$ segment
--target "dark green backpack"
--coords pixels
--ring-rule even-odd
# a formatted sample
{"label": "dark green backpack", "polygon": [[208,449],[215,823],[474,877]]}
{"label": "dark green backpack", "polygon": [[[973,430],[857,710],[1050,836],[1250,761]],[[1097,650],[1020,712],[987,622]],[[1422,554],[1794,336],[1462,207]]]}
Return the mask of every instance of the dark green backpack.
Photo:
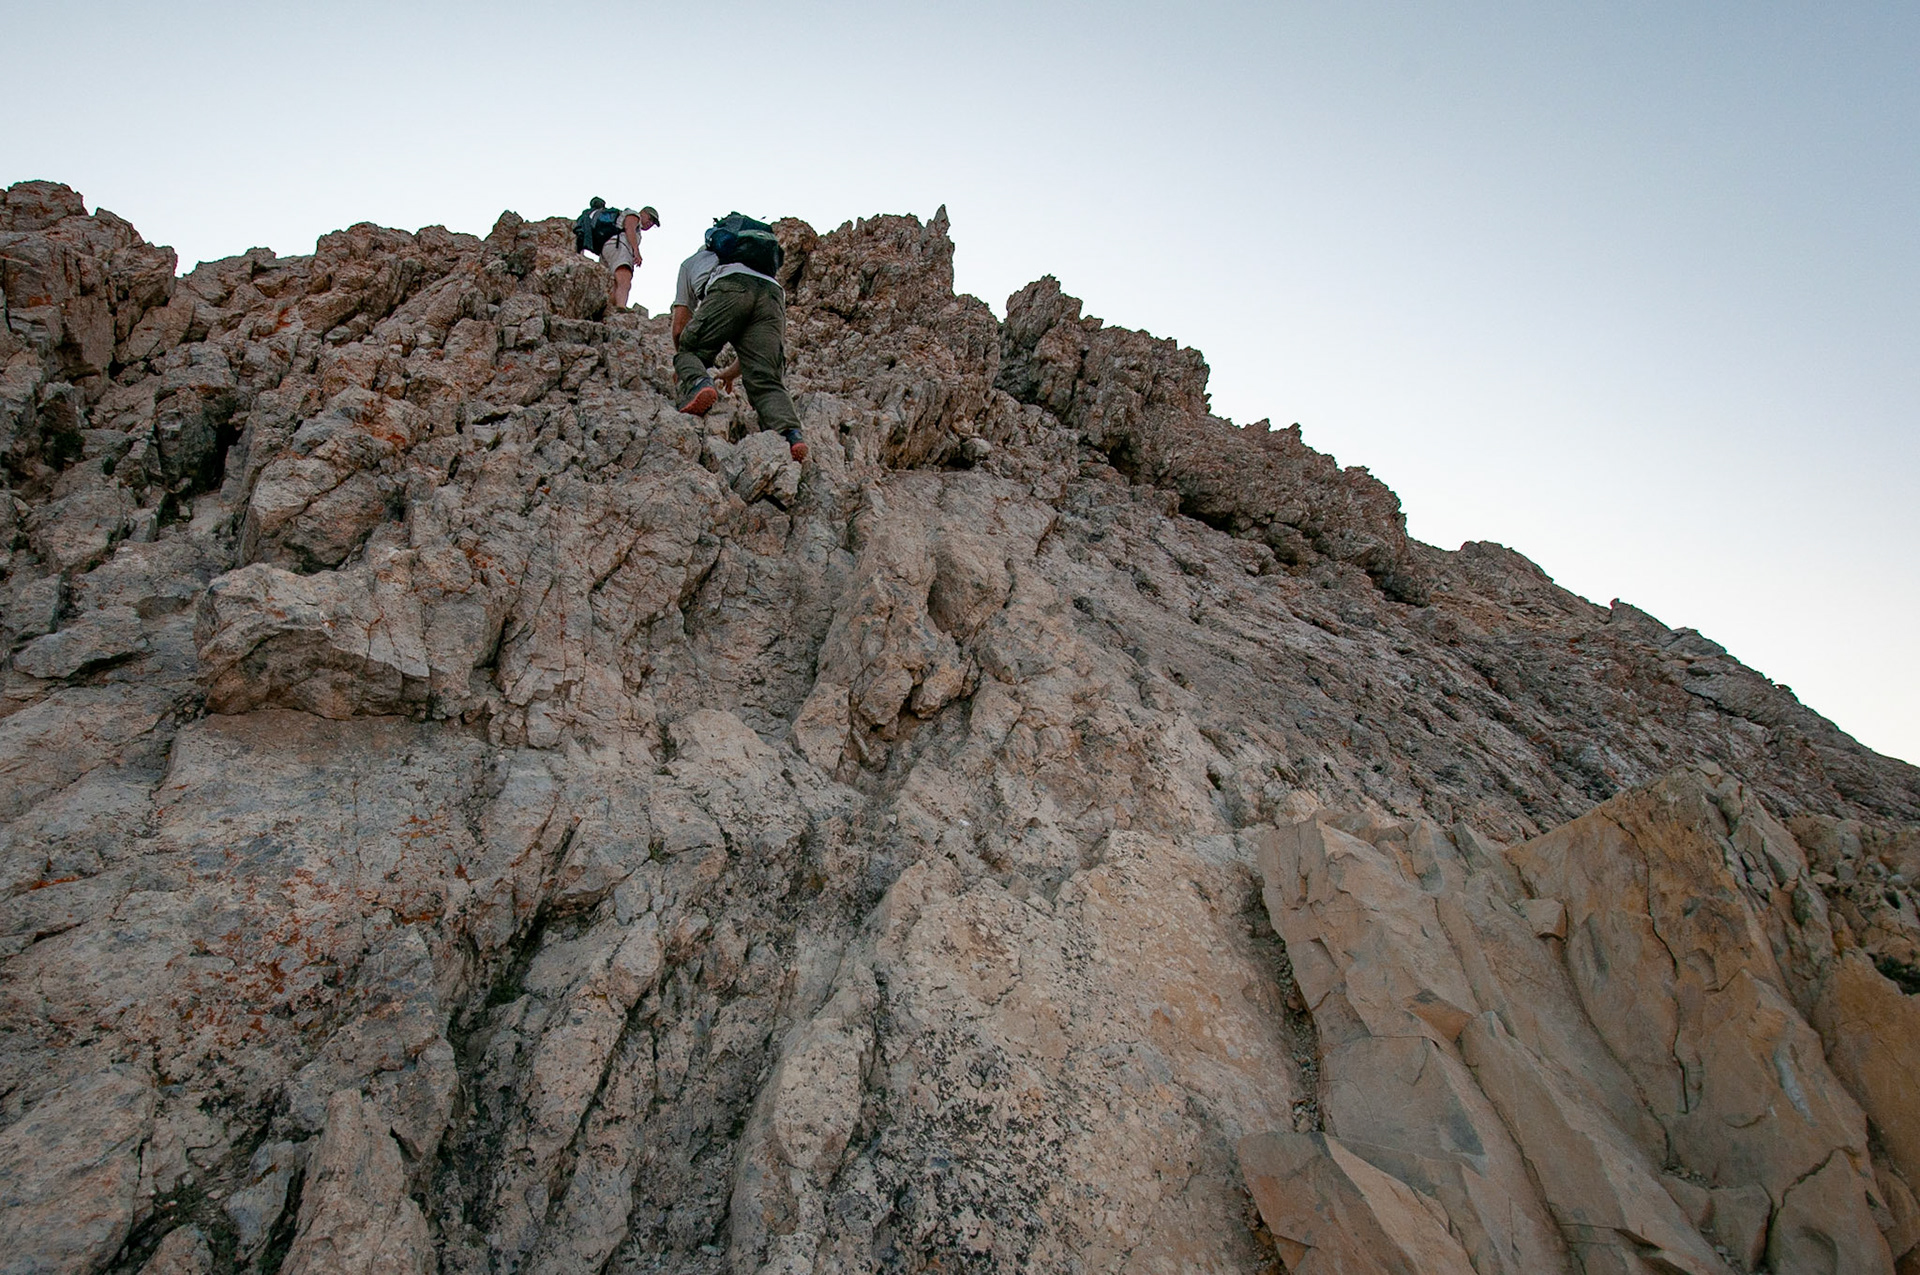
{"label": "dark green backpack", "polygon": [[724,263],[739,263],[770,277],[775,275],[783,260],[783,251],[770,225],[750,218],[736,211],[723,218],[716,219],[714,225],[705,234],[705,245]]}

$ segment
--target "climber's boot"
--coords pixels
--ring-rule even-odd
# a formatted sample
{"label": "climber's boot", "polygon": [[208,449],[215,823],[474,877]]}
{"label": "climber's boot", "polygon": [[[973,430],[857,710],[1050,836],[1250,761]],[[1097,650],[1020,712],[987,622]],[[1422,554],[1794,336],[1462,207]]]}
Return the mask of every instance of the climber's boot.
{"label": "climber's boot", "polygon": [[697,382],[691,397],[679,405],[678,410],[683,413],[698,416],[705,416],[718,400],[718,392],[711,379],[703,377]]}
{"label": "climber's boot", "polygon": [[808,446],[802,439],[800,429],[789,429],[783,432],[783,437],[790,443],[790,452],[792,459],[796,462],[803,462],[808,452]]}

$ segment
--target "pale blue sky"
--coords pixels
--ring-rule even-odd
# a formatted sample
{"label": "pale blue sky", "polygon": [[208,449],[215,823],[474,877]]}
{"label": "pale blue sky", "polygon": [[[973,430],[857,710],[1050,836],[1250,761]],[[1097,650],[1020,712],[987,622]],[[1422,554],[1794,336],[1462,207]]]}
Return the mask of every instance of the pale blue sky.
{"label": "pale blue sky", "polygon": [[832,225],[866,213],[951,211],[959,285],[1001,309],[1009,292],[1050,271],[1097,316],[1195,345],[1210,359],[1215,410],[1236,420],[1301,421],[1308,443],[1377,473],[1401,494],[1414,535],[1449,548],[1475,537],[1508,543],[1596,602],[1618,596],[1718,640],[1875,748],[1920,760],[1920,570],[1920,5],[1740,3],[756,5],[241,4],[43,5],[0,0],[12,64],[0,180],[63,179],[193,261],[264,245],[307,253],[317,235],[357,220],[485,231],[499,211],[572,215],[590,194],[661,208],[635,299],[658,308],[706,219],[733,208]]}

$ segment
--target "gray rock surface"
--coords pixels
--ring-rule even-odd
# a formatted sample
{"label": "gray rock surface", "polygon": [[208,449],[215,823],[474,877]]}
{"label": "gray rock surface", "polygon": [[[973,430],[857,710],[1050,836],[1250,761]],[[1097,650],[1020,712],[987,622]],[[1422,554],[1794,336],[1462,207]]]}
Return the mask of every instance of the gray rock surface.
{"label": "gray rock surface", "polygon": [[811,445],[803,466],[732,397],[700,421],[674,411],[666,320],[606,309],[602,268],[572,252],[568,223],[503,214],[488,237],[352,226],[296,259],[257,250],[176,276],[174,256],[61,185],[21,182],[0,203],[0,1193],[0,1272],[589,1272],[1555,1270],[1820,1273],[1920,1269],[1913,1084],[1920,1073],[1920,771],[1869,752],[1699,633],[1573,597],[1503,546],[1417,544],[1386,487],[1281,432],[1212,418],[1198,353],[1090,318],[1048,278],[1012,297],[1006,322],[954,290],[945,212],[814,229],[784,220],[793,387]]}

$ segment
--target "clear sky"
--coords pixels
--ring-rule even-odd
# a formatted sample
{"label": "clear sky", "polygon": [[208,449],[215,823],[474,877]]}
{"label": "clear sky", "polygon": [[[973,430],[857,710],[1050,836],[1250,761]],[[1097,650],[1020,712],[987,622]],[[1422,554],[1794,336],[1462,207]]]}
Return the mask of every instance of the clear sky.
{"label": "clear sky", "polygon": [[1401,494],[1413,534],[1436,545],[1498,539],[1598,603],[1617,596],[1716,639],[1875,749],[1920,760],[1920,5],[1643,0],[1428,3],[516,4],[42,4],[0,0],[0,28],[14,53],[0,142],[0,180],[62,179],[194,262],[258,245],[309,253],[317,235],[359,220],[485,232],[499,211],[572,216],[591,194],[661,209],[634,298],[658,310],[706,219],[730,210],[805,217],[824,231],[855,215],[950,209],[959,286],[995,306],[1032,278],[1051,272],[1097,316],[1199,347],[1212,365],[1213,409],[1237,421],[1301,422],[1309,444],[1373,471]]}

